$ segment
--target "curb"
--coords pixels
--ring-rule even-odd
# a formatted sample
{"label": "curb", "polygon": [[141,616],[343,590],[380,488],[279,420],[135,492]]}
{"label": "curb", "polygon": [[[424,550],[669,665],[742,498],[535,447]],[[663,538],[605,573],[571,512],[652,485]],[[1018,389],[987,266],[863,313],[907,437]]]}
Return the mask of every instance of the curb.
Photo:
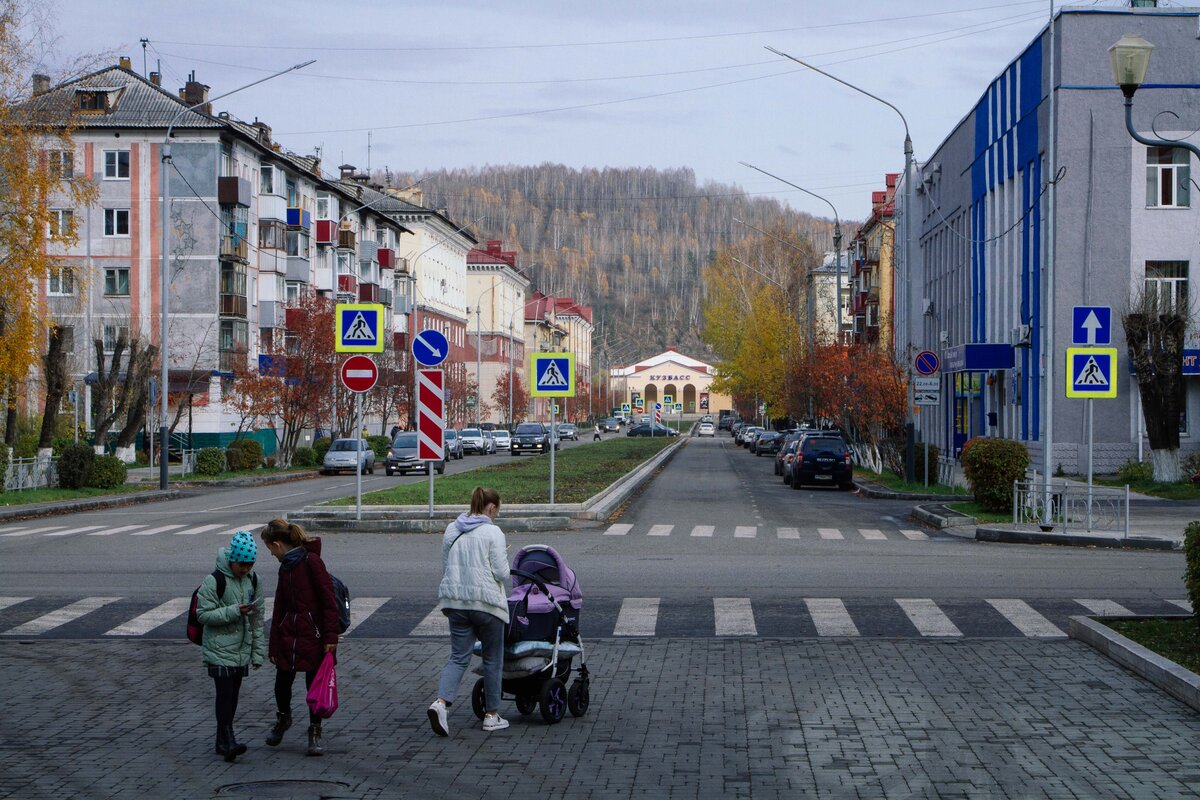
{"label": "curb", "polygon": [[942,505],[918,505],[913,508],[912,516],[917,520],[947,533],[961,538],[976,539],[974,527],[978,521],[973,517],[956,512]]}
{"label": "curb", "polygon": [[1057,534],[998,527],[981,526],[976,528],[974,538],[979,541],[1003,543],[1042,544],[1082,547],[1115,548],[1169,551],[1182,549],[1182,544],[1168,539],[1131,536],[1127,538],[1116,536],[1103,536],[1079,534]]}
{"label": "curb", "polygon": [[181,479],[177,481],[180,485],[195,488],[227,487],[232,488],[249,488],[289,483],[316,478],[319,474],[316,470],[309,472],[299,472],[258,477],[251,476],[223,480],[209,481],[192,481]]}
{"label": "curb", "polygon": [[966,502],[973,500],[973,495],[968,494],[960,495],[948,495],[915,493],[895,491],[875,482],[855,477],[854,482],[862,495],[872,499],[907,500],[917,500],[947,502],[958,501]]}
{"label": "curb", "polygon": [[[1091,617],[1083,616],[1071,616],[1068,635],[1085,643],[1122,666],[1129,669],[1195,710],[1200,712],[1200,676],[1134,642]],[[1181,615],[1136,616],[1112,618],[1126,620],[1157,618],[1172,619],[1193,619],[1193,615]]]}
{"label": "curb", "polygon": [[115,507],[176,499],[183,493],[179,488],[166,490],[151,490],[104,497],[88,498],[77,500],[60,501],[50,505],[37,505],[0,509],[0,523],[26,519],[31,519],[85,511],[100,510]]}

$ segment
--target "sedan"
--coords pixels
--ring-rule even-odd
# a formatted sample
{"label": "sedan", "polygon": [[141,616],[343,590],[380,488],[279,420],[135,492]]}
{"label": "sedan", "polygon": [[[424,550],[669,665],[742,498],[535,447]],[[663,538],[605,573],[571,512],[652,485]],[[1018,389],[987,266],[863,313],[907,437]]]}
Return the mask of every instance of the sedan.
{"label": "sedan", "polygon": [[508,430],[498,429],[492,432],[492,437],[497,451],[504,450],[508,450],[511,446],[511,436]]}
{"label": "sedan", "polygon": [[578,431],[576,426],[571,423],[563,423],[556,426],[559,440],[565,440],[569,439],[573,441],[578,441]]}
{"label": "sedan", "polygon": [[633,426],[628,430],[627,435],[632,437],[641,436],[645,437],[656,436],[679,436],[679,431],[668,427],[658,423],[640,423]]}
{"label": "sedan", "polygon": [[715,437],[715,430],[713,424],[710,422],[701,422],[698,428],[697,435],[702,436]]}
{"label": "sedan", "polygon": [[621,421],[615,418],[606,418],[600,424],[602,432],[619,432]]}
{"label": "sedan", "polygon": [[366,440],[346,439],[337,439],[331,445],[324,458],[321,474],[333,474],[343,471],[349,471],[353,472],[359,469],[365,474],[373,474],[375,457],[370,445]]}
{"label": "sedan", "polygon": [[783,434],[772,431],[762,431],[756,436],[751,447],[756,457],[766,454],[773,455],[779,452],[783,438]]}

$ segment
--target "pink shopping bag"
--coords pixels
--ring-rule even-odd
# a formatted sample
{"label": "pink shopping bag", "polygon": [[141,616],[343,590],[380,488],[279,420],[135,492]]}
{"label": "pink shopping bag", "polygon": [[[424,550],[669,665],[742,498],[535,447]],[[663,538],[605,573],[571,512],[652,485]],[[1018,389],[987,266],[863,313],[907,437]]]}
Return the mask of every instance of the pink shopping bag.
{"label": "pink shopping bag", "polygon": [[312,713],[324,719],[331,717],[338,708],[338,696],[336,682],[336,660],[333,653],[326,653],[307,694],[307,703]]}

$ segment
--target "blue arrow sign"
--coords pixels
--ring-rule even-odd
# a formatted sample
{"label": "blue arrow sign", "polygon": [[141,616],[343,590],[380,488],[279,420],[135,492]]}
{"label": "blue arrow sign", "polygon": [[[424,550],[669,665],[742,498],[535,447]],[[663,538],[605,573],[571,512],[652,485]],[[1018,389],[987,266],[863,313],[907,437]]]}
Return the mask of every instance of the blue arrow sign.
{"label": "blue arrow sign", "polygon": [[1107,345],[1111,343],[1111,308],[1096,306],[1074,306],[1073,311],[1073,330],[1072,343],[1079,345]]}
{"label": "blue arrow sign", "polygon": [[413,340],[411,349],[415,359],[421,364],[430,367],[434,367],[445,361],[449,353],[448,341],[442,333],[433,329],[426,329],[417,334]]}

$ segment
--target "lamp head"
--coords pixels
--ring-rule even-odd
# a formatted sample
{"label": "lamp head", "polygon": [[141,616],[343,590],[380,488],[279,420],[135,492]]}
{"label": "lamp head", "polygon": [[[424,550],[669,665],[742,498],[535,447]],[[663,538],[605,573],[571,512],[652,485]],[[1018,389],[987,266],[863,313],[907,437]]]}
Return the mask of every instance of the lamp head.
{"label": "lamp head", "polygon": [[1114,81],[1120,87],[1126,98],[1131,98],[1137,90],[1144,82],[1153,45],[1137,34],[1127,34],[1108,49]]}

